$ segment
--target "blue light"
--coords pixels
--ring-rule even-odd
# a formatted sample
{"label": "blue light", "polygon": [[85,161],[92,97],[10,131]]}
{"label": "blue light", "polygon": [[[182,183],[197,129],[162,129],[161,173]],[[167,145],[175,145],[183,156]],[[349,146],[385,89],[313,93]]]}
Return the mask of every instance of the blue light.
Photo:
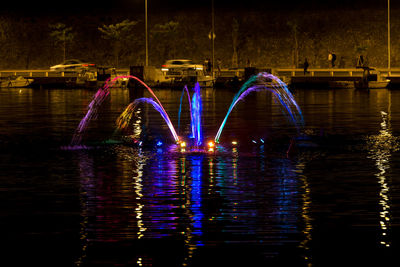
{"label": "blue light", "polygon": [[183,88],[182,93],[180,99],[180,103],[178,115],[178,133],[180,129],[180,120],[181,116],[182,102],[184,93],[184,89]]}
{"label": "blue light", "polygon": [[283,110],[288,117],[294,124],[298,130],[304,125],[304,122],[301,111],[293,96],[288,89],[285,83],[275,76],[271,74],[267,73],[258,73],[260,74],[252,76],[240,89],[239,92],[235,95],[233,100],[223,121],[214,139],[215,143],[219,143],[219,139],[223,129],[232,110],[237,103],[242,100],[248,95],[252,92],[258,92],[256,91],[266,90],[271,92],[277,98],[284,108]]}
{"label": "blue light", "polygon": [[260,140],[263,144],[264,142],[264,141],[261,137]]}
{"label": "blue light", "polygon": [[158,146],[162,146],[164,144],[160,141],[158,141],[156,145]]}
{"label": "blue light", "polygon": [[192,131],[191,138],[194,138],[195,144],[196,146],[200,146],[202,143],[202,131],[201,122],[202,104],[199,83],[196,83],[194,90],[195,91],[192,97],[192,106],[191,121],[191,125]]}
{"label": "blue light", "polygon": [[[204,215],[202,211],[202,192],[201,194],[202,186],[202,165],[203,157],[195,156],[191,158],[192,167],[191,176],[192,174],[191,195],[191,208],[193,215],[192,219],[193,221],[193,234],[200,236],[204,235],[203,234],[202,226],[203,226]],[[197,245],[199,246],[203,245],[199,239]]]}

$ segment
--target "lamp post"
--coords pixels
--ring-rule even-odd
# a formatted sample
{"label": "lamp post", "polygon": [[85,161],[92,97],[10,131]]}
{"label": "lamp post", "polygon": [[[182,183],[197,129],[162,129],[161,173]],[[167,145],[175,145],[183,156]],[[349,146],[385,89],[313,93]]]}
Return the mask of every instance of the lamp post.
{"label": "lamp post", "polygon": [[148,18],[147,13],[148,15],[147,4],[147,0],[145,0],[145,66],[148,66]]}
{"label": "lamp post", "polygon": [[388,71],[390,71],[391,66],[390,53],[391,55],[390,46],[390,0],[388,0],[388,8],[387,12],[388,20],[388,24],[387,22],[388,26],[387,30],[388,32]]}
{"label": "lamp post", "polygon": [[215,48],[214,41],[215,37],[214,30],[215,23],[214,18],[214,0],[212,0],[212,30],[211,34],[212,44],[212,78],[214,78],[214,73],[215,57]]}

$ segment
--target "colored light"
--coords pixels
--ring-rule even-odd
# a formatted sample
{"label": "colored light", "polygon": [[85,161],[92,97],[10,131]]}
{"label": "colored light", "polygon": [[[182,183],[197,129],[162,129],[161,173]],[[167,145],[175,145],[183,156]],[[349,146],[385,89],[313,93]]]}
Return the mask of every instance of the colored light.
{"label": "colored light", "polygon": [[[160,112],[164,119],[167,123],[175,140],[175,142],[179,142],[179,139],[168,115],[164,109],[161,103],[150,87],[137,77],[130,75],[123,76],[118,76],[112,79],[111,78],[107,79],[103,87],[98,90],[95,94],[92,100],[88,106],[88,110],[86,114],[81,121],[78,126],[71,141],[71,145],[80,145],[83,135],[88,127],[89,122],[93,119],[97,117],[99,108],[103,102],[107,99],[110,94],[110,89],[118,80],[123,79],[134,79],[146,88],[154,98],[156,103],[150,103]],[[137,103],[131,103],[133,107]],[[150,101],[155,102],[151,100],[146,101],[149,103]]]}
{"label": "colored light", "polygon": [[232,141],[232,145],[237,145],[239,143],[236,141]]}
{"label": "colored light", "polygon": [[208,143],[208,147],[211,148],[213,148],[215,146],[214,142],[210,141]]}
{"label": "colored light", "polygon": [[245,83],[243,85],[235,96],[221,125],[214,139],[215,143],[219,143],[219,139],[223,129],[232,110],[238,102],[242,100],[248,95],[253,92],[264,90],[270,91],[274,96],[281,104],[284,108],[287,113],[288,117],[298,129],[303,126],[304,122],[302,114],[300,109],[293,96],[289,90],[284,82],[283,82],[277,77],[269,73],[263,72],[253,76]]}
{"label": "colored light", "polygon": [[117,120],[117,126],[119,130],[122,130],[129,125],[129,122],[132,118],[133,114],[136,110],[137,105],[140,103],[144,103],[151,104],[154,108],[155,110],[159,112],[168,126],[176,142],[179,142],[179,138],[177,135],[176,131],[163,107],[161,106],[151,98],[138,98],[127,106],[127,107]]}
{"label": "colored light", "polygon": [[157,144],[157,146],[161,146],[163,143],[160,141],[158,141]]}
{"label": "colored light", "polygon": [[186,146],[186,142],[182,141],[180,144],[181,149],[182,148],[185,148]]}
{"label": "colored light", "polygon": [[200,90],[200,86],[198,82],[197,81],[194,88],[194,92],[192,97],[191,124],[191,128],[192,132],[190,137],[195,139],[195,145],[198,146],[202,145],[202,138],[203,140],[202,133],[201,118],[202,108],[202,104]]}

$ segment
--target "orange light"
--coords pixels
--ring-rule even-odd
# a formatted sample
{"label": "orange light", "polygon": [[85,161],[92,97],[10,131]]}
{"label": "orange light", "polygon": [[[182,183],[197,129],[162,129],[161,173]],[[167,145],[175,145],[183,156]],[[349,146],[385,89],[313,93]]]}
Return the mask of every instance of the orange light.
{"label": "orange light", "polygon": [[186,146],[186,142],[182,141],[180,144],[181,149],[182,148],[185,148]]}
{"label": "orange light", "polygon": [[232,141],[232,145],[237,145],[239,143],[236,141]]}
{"label": "orange light", "polygon": [[213,148],[215,145],[213,141],[209,141],[208,143],[208,147],[211,148]]}

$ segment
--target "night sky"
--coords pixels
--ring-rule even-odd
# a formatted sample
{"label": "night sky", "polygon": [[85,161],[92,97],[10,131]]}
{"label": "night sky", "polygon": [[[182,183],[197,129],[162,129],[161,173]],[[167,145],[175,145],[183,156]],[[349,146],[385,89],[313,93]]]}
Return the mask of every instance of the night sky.
{"label": "night sky", "polygon": [[[26,14],[36,16],[54,14],[58,14],[74,16],[83,14],[88,15],[94,15],[97,13],[131,13],[129,14],[143,13],[144,5],[144,0],[122,0],[98,1],[92,0],[86,1],[70,0],[63,2],[55,2],[51,4],[47,1],[34,1],[21,3],[17,1],[8,1],[2,4],[1,13],[10,13],[18,15],[22,15]],[[278,12],[284,12],[287,10],[301,11],[305,10],[332,9],[382,8],[386,8],[388,0],[299,0],[295,1],[291,0],[262,1],[258,0],[244,0],[240,1],[224,0],[215,0],[215,7],[216,11],[232,10],[235,11],[267,10],[274,9]],[[211,7],[211,0],[192,1],[190,0],[148,0],[149,13],[155,14],[168,12],[176,10],[201,11],[208,11]],[[399,1],[391,1],[391,7],[396,8],[400,6]]]}

